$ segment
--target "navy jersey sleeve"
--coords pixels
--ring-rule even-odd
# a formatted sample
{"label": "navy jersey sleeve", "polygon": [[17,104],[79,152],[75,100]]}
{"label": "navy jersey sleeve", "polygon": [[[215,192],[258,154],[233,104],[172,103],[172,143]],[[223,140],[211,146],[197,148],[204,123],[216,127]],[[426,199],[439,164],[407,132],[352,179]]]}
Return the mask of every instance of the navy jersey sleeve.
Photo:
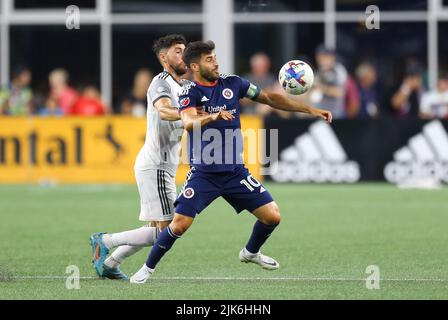
{"label": "navy jersey sleeve", "polygon": [[179,113],[186,109],[199,106],[198,103],[195,92],[194,87],[195,86],[187,85],[182,91],[179,96]]}
{"label": "navy jersey sleeve", "polygon": [[240,77],[238,77],[241,83],[240,86],[240,99],[243,98],[248,98],[252,100],[256,99],[260,93],[261,89],[257,86],[251,83],[251,82],[244,78]]}

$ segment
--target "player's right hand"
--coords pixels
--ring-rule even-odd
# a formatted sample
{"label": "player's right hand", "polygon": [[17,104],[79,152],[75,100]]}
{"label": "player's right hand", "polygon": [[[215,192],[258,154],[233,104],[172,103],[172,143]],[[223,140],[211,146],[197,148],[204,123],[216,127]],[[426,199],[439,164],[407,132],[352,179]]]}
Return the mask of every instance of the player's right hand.
{"label": "player's right hand", "polygon": [[222,110],[216,113],[212,114],[212,119],[213,121],[222,120],[230,121],[236,118],[228,111]]}
{"label": "player's right hand", "polygon": [[311,114],[317,117],[319,117],[325,120],[329,123],[333,123],[332,122],[333,117],[331,112],[327,110],[314,108],[311,110]]}

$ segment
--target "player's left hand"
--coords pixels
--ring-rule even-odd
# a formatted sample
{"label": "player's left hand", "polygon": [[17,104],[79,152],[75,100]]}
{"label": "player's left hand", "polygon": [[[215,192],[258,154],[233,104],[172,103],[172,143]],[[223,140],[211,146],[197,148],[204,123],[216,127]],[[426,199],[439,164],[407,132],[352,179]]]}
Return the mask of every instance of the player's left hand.
{"label": "player's left hand", "polygon": [[316,116],[317,117],[321,118],[325,120],[329,123],[332,123],[332,114],[330,111],[321,109],[314,109],[312,113],[312,115]]}

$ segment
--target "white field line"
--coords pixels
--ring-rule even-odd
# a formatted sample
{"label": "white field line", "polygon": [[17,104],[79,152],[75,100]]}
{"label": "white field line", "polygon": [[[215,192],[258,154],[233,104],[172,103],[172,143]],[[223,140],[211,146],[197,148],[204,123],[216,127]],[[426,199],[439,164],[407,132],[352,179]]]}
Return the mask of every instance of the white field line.
{"label": "white field line", "polygon": [[[366,279],[360,278],[349,278],[327,277],[256,277],[151,277],[155,280],[191,280],[214,281],[212,280],[221,281],[305,281],[342,281],[340,282],[366,281]],[[380,281],[403,282],[448,282],[448,279],[438,278],[380,278]],[[12,279],[23,280],[65,280],[70,275],[64,276],[40,275],[34,276],[13,276]],[[99,279],[98,277],[88,276],[81,277],[80,277],[81,280],[90,280]]]}

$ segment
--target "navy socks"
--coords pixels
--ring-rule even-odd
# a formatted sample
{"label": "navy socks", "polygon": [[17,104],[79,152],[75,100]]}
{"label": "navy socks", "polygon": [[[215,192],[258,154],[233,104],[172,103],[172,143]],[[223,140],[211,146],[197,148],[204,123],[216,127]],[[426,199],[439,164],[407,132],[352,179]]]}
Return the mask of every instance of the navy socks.
{"label": "navy socks", "polygon": [[157,264],[167,251],[169,251],[172,246],[176,240],[180,237],[173,233],[169,226],[160,233],[154,245],[146,262],[146,266],[149,268],[154,269]]}
{"label": "navy socks", "polygon": [[278,225],[268,225],[264,224],[258,220],[257,221],[253,227],[253,231],[249,240],[246,246],[246,250],[250,252],[251,253],[258,253],[261,247],[265,242],[272,232],[277,226]]}

